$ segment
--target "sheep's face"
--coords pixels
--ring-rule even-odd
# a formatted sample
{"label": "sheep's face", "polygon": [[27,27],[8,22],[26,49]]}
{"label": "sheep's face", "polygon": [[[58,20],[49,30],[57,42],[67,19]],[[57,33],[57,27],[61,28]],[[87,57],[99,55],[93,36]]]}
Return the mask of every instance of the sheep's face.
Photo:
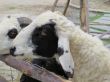
{"label": "sheep's face", "polygon": [[0,54],[8,54],[9,52],[9,50],[11,46],[13,40],[19,32],[20,31],[22,27],[20,25],[22,24],[19,22],[19,18],[18,18],[11,16],[7,16],[1,21],[0,26]]}
{"label": "sheep's face", "polygon": [[[13,43],[11,50],[10,48],[10,53],[13,55],[25,55],[29,56],[31,54],[32,57],[32,54],[37,54],[42,56],[43,54],[43,56],[47,55],[48,52],[48,57],[51,57],[53,52],[53,54],[55,53],[57,48],[57,44],[56,44],[58,39],[57,36],[56,26],[61,25],[59,24],[63,22],[58,21],[61,20],[66,19],[64,18],[62,19],[62,16],[59,15],[55,13],[53,13],[49,11],[47,12],[42,14],[36,17],[36,19],[28,26],[22,30],[20,32],[14,40]],[[54,51],[51,50],[53,49]]]}
{"label": "sheep's face", "polygon": [[17,19],[9,16],[8,16],[4,18],[0,24],[0,54],[4,54],[9,53],[9,48],[11,47],[11,43],[12,41],[16,36],[20,30],[21,28],[20,27]]}
{"label": "sheep's face", "polygon": [[[40,26],[35,27],[35,28],[30,35],[30,37],[26,37],[26,35],[24,35],[26,31],[26,30],[23,29],[20,33],[15,39],[13,42],[14,45],[13,48],[10,49],[11,54],[14,55],[22,55],[33,54],[45,57],[52,57],[54,54],[55,53],[57,52],[57,48],[58,38],[55,31],[55,24],[53,23],[47,23],[47,24]],[[26,40],[24,41],[26,42],[21,45],[22,40]],[[18,45],[16,45],[16,40],[18,43]],[[20,34],[24,33],[23,34],[23,35]],[[29,33],[28,31],[27,33]]]}

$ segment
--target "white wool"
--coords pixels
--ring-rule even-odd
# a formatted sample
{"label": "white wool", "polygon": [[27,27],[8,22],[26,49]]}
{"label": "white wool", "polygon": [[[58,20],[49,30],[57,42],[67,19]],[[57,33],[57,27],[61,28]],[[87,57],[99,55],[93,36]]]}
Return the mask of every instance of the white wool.
{"label": "white wool", "polygon": [[[90,35],[84,32],[80,29],[79,30],[79,26],[77,26],[71,23],[71,21],[70,21],[63,16],[62,15],[62,20],[58,19],[56,19],[57,28],[60,29],[57,31],[62,32],[63,32],[67,35],[65,36],[68,36],[70,40],[70,47],[73,58],[75,64],[74,73],[73,82],[109,82],[110,80],[110,51],[106,48],[104,46],[102,42],[102,41],[95,37],[93,37]],[[56,15],[60,18],[60,17],[57,13]]]}
{"label": "white wool", "polygon": [[72,53],[75,65],[74,75],[74,79],[72,79],[76,82],[109,82],[110,80],[110,51],[106,48],[104,46],[100,40],[85,33],[79,29],[77,29],[73,32],[74,28],[73,30],[67,30],[65,29],[70,36],[70,45],[71,53]]}
{"label": "white wool", "polygon": [[9,16],[6,17],[1,21],[0,26],[0,54],[4,54],[9,53],[9,48],[11,47],[12,39],[11,39],[7,36],[7,32],[8,33],[10,29],[16,28],[18,31],[19,32],[21,28],[20,27],[18,21],[15,17],[7,17]]}
{"label": "white wool", "polygon": [[[60,33],[64,33],[68,37],[70,41],[70,47],[71,51],[74,61],[75,65],[74,69],[74,73],[73,82],[110,82],[110,51],[106,48],[105,48],[103,44],[99,39],[88,34],[83,32],[83,31],[79,29],[79,26],[77,26],[70,21],[65,17],[56,13],[52,13],[51,11],[48,11],[38,16],[35,21],[28,26],[28,27],[23,29],[20,33],[15,39],[12,44],[18,48],[16,52],[16,54],[18,54],[23,52],[27,53],[27,49],[28,51],[29,49],[31,54],[32,45],[31,47],[27,46],[28,45],[26,44],[31,45],[31,42],[28,42],[31,37],[31,36],[32,31],[37,27],[35,26],[40,26],[50,22],[52,21],[56,23],[56,26],[57,34],[60,35]],[[21,38],[22,36],[22,40]]]}
{"label": "white wool", "polygon": [[[73,24],[67,19],[65,20],[62,20],[62,26],[57,26],[58,29],[60,29],[59,32],[63,32],[69,36],[70,41],[70,45],[71,53],[72,53],[75,65],[74,72],[73,82],[109,82],[110,80],[110,51],[106,48],[104,46],[102,42],[102,41],[95,37],[93,37],[90,35],[86,33],[85,33],[81,30],[80,30],[78,26],[76,26]],[[60,25],[58,21],[57,24],[59,24]],[[63,16],[61,17],[63,18]],[[61,21],[60,19],[59,21]],[[65,19],[65,16],[64,18]]]}

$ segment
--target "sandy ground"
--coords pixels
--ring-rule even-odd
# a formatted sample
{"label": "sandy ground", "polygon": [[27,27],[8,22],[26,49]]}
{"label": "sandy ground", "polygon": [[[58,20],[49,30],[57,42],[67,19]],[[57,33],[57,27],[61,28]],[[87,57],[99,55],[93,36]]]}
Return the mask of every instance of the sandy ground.
{"label": "sandy ground", "polygon": [[[8,14],[12,13],[10,14],[15,13],[23,13],[34,14],[38,14],[49,9],[51,9],[52,6],[55,0],[0,0],[0,14],[7,14],[8,12]],[[64,5],[66,1],[67,0],[59,0],[58,6],[59,5]]]}

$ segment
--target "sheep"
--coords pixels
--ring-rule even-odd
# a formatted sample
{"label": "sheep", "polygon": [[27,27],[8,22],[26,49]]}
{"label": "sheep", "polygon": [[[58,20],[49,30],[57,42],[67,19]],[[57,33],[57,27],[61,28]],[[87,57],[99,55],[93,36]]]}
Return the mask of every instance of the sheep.
{"label": "sheep", "polygon": [[[72,55],[74,62],[74,71],[73,82],[109,82],[110,80],[110,51],[103,45],[102,41],[97,38],[90,35],[82,31],[79,27],[62,15],[58,14],[55,12],[47,11],[37,17],[35,21],[29,26],[29,28],[24,28],[24,29],[21,34],[22,35],[18,35],[13,42],[13,46],[16,47],[15,53],[16,55],[20,55],[22,52],[26,53],[25,51],[26,49],[31,51],[33,47],[32,48],[32,43],[30,41],[31,36],[30,36],[33,29],[35,29],[36,26],[39,26],[44,25],[48,23],[55,23],[55,29],[58,36],[58,37],[62,38],[58,41],[58,46],[61,47],[63,47],[64,51],[63,53],[61,49],[61,55],[64,54],[65,50],[65,49],[70,48],[70,51]],[[28,38],[26,39],[24,39],[20,37],[23,35]],[[64,42],[68,44],[69,41],[69,44],[70,45],[65,45],[63,41],[67,41],[66,42]],[[30,48],[28,48],[27,43],[31,43],[29,44]],[[25,48],[25,50],[21,49],[24,48]],[[16,40],[20,40],[20,42],[18,41]],[[31,29],[28,29],[30,28],[31,26]],[[23,34],[25,33],[25,35]],[[26,30],[28,31],[25,31]],[[24,30],[24,33],[23,32]]]}
{"label": "sheep", "polygon": [[[60,44],[58,48],[58,42],[58,37],[55,31],[55,23],[49,22],[45,23],[44,25],[40,25],[40,26],[36,24],[35,26],[36,19],[35,21],[34,21],[28,26],[21,31],[16,37],[13,42],[13,46],[10,50],[11,55],[16,56],[23,56],[27,55],[27,58],[31,57],[32,55],[38,59],[42,58],[42,62],[45,58],[55,58],[57,63],[60,64],[63,69],[63,70],[65,73],[65,75],[67,79],[73,76],[74,66],[70,51],[68,48],[69,47],[65,48],[67,47],[63,48],[67,51],[65,51],[61,48],[63,47],[61,46],[69,46],[69,45],[66,38],[64,38],[66,39],[62,42],[66,44],[65,45],[61,45],[63,44],[61,43],[59,43]],[[62,38],[63,37],[59,36],[60,38],[59,40],[62,40]],[[52,72],[57,73],[57,72],[52,71]],[[60,67],[58,68],[62,70]],[[51,63],[55,64],[52,62],[51,62]],[[44,68],[46,68],[45,65]],[[56,68],[53,69],[56,70]],[[57,53],[59,54],[54,54]],[[42,66],[41,64],[40,66]],[[47,69],[49,69],[48,67]],[[24,80],[23,82],[25,82]]]}
{"label": "sheep", "polygon": [[[41,57],[32,59],[31,63],[35,65],[35,66],[38,65],[45,68],[46,69],[57,74],[58,75],[62,76],[63,78],[68,79],[68,76],[64,71],[61,66],[56,60],[55,58],[51,58],[54,54],[55,53],[57,52],[57,45],[58,39],[55,32],[55,29],[51,27],[54,27],[54,23],[50,23],[52,24],[47,24],[42,26],[38,28],[35,28],[33,32],[32,31],[32,36],[31,40],[32,38],[32,43],[33,43],[36,48],[36,46],[38,47],[33,50],[33,51],[36,57],[37,57],[36,53],[37,54],[40,56],[43,56]],[[20,82],[41,82],[38,80],[36,80],[30,77],[25,75],[26,74],[23,74],[20,79]],[[13,52],[10,54],[14,55],[13,50],[15,49],[16,51],[16,48],[12,48],[10,52]],[[31,53],[30,56],[32,56]]]}
{"label": "sheep", "polygon": [[[68,46],[69,46],[68,42],[66,41],[69,40],[65,38],[65,40],[62,39],[62,36],[57,36],[56,32],[55,31],[55,24],[51,22],[49,23],[50,22],[45,23],[47,24],[41,25],[40,26],[35,24],[36,22],[36,20],[34,21],[28,26],[21,31],[14,40],[13,43],[13,47],[10,49],[11,55],[15,56],[19,55],[23,56],[21,55],[27,55],[28,57],[33,55],[35,57],[42,58],[43,56],[43,58],[47,57],[45,58],[55,57],[58,62],[59,63],[60,63],[66,74],[70,77],[70,76],[72,77],[74,69],[74,65],[71,55],[70,51]],[[57,43],[59,44],[58,48],[58,52],[58,53],[60,53],[55,55],[55,54],[57,50]],[[61,43],[58,43],[58,39],[56,38],[59,38],[59,42]],[[64,49],[61,48],[64,47]],[[39,15],[38,18],[39,20]],[[64,42],[61,42],[62,41]]]}
{"label": "sheep", "polygon": [[1,21],[0,26],[0,54],[6,54],[10,52],[9,50],[11,46],[11,44],[13,40],[20,31],[21,29],[28,25],[29,24],[24,23],[26,22],[21,22],[26,19],[31,20],[31,19],[23,17],[18,18],[11,16],[8,16],[4,17],[5,18]]}
{"label": "sheep", "polygon": [[[22,17],[24,16],[20,17],[15,17],[11,15],[7,15],[9,16],[6,16],[1,20],[0,25],[0,55],[5,55],[10,53],[10,48],[12,44],[12,42],[13,40],[20,31],[20,30],[28,25],[32,22],[31,18],[25,17],[26,16]],[[1,68],[0,66],[1,73],[0,71],[0,75],[4,75],[2,76],[7,77],[7,80],[11,80],[11,75],[9,79],[9,75],[12,73],[8,71],[11,69],[11,68],[3,63],[4,62],[0,62]],[[17,72],[13,75],[15,75],[14,78],[14,80],[16,76],[17,78]],[[7,71],[6,72],[2,71],[3,69]],[[13,71],[15,72],[14,68]],[[26,20],[28,21],[25,21]]]}

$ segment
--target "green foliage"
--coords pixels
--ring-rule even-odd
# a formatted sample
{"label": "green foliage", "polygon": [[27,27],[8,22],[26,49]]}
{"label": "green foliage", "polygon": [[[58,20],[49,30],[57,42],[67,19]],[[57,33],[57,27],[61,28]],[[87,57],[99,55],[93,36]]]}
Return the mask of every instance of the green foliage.
{"label": "green foliage", "polygon": [[16,7],[14,6],[9,6],[8,8],[11,10],[16,9]]}
{"label": "green foliage", "polygon": [[106,45],[110,44],[110,39],[102,39],[102,40],[104,44],[105,45]]}
{"label": "green foliage", "polygon": [[94,27],[89,27],[92,29],[96,30],[96,32],[103,32],[101,33],[106,32],[108,31],[106,30]]}
{"label": "green foliage", "polygon": [[89,19],[90,23],[91,22],[97,19],[98,19],[104,15],[104,13],[98,13],[94,16],[90,16]]}

